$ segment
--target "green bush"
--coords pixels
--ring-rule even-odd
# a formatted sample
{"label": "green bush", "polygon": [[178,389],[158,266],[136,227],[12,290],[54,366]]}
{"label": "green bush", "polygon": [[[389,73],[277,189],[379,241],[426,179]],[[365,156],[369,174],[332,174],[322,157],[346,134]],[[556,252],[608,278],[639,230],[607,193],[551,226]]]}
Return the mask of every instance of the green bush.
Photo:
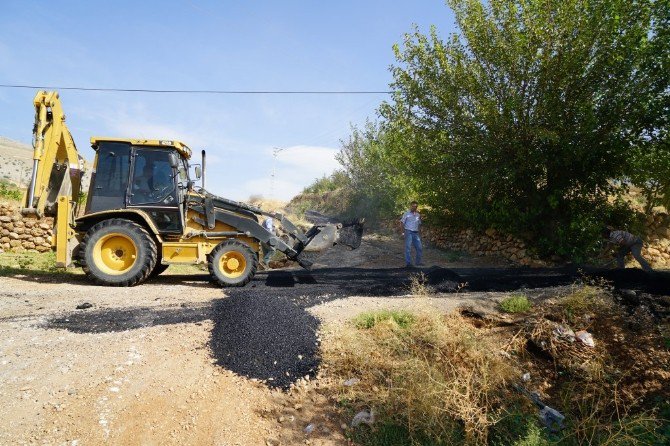
{"label": "green bush", "polygon": [[525,295],[521,294],[516,294],[504,299],[500,302],[500,306],[503,311],[509,313],[520,313],[527,312],[532,307],[531,303]]}
{"label": "green bush", "polygon": [[0,181],[0,197],[10,200],[15,201],[19,201],[23,199],[23,192],[15,186],[12,185],[4,181]]}
{"label": "green bush", "polygon": [[348,178],[344,172],[339,170],[334,172],[329,176],[325,176],[321,178],[317,179],[303,190],[303,194],[321,194],[334,191],[348,184]]}

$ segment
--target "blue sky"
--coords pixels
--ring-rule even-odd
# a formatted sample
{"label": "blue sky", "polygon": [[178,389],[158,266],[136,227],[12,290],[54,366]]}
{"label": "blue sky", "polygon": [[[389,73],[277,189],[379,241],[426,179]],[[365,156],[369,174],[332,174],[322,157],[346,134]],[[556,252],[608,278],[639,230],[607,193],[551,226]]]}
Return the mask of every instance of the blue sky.
{"label": "blue sky", "polygon": [[[391,79],[389,68],[394,61],[392,48],[415,23],[423,33],[435,24],[443,36],[453,30],[453,16],[442,0],[388,1],[247,1],[57,1],[0,0],[0,84],[18,84],[125,88],[215,90],[386,90]],[[312,181],[337,167],[334,156],[354,123],[359,125],[374,114],[384,95],[198,95],[61,91],[61,99],[78,149],[89,161],[94,157],[89,142],[90,135],[182,140],[197,152],[204,148],[208,154],[208,190],[232,199],[244,200],[254,193],[287,200]],[[0,136],[30,143],[33,117],[32,99],[36,91],[0,88]],[[274,191],[270,188],[274,146],[285,149],[277,155]]]}

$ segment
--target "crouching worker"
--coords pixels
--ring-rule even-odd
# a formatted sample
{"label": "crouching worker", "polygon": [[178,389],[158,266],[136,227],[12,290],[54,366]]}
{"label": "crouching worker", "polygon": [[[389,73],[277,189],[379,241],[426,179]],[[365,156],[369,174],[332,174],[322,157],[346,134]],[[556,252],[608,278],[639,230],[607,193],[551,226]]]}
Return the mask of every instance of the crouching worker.
{"label": "crouching worker", "polygon": [[602,235],[608,242],[615,245],[619,248],[616,257],[618,268],[625,268],[625,256],[630,252],[640,265],[645,272],[652,272],[653,270],[647,261],[642,257],[641,252],[643,245],[642,239],[628,232],[621,230],[612,230],[609,228],[603,228]]}

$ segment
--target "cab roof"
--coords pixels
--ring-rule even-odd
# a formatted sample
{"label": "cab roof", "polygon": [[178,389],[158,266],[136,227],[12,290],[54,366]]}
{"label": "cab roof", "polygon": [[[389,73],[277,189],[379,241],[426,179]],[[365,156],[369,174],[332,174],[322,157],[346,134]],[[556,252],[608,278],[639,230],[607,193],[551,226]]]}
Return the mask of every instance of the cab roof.
{"label": "cab roof", "polygon": [[172,140],[160,140],[138,139],[115,138],[101,137],[91,137],[90,141],[93,149],[97,151],[99,142],[115,142],[128,143],[135,146],[150,146],[164,148],[175,148],[180,154],[180,155],[186,159],[190,159],[192,152],[190,148],[181,142]]}

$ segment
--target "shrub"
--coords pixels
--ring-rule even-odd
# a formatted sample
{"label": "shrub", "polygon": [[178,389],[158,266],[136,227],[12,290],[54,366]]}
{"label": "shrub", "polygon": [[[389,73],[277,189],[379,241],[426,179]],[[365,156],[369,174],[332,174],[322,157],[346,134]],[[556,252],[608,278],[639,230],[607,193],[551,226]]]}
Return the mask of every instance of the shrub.
{"label": "shrub", "polygon": [[15,201],[21,201],[23,197],[23,192],[16,187],[5,181],[0,181],[0,197],[10,200]]}
{"label": "shrub", "polygon": [[527,312],[532,306],[532,305],[526,296],[522,294],[516,294],[504,299],[500,302],[500,306],[503,311],[509,313],[520,313]]}

